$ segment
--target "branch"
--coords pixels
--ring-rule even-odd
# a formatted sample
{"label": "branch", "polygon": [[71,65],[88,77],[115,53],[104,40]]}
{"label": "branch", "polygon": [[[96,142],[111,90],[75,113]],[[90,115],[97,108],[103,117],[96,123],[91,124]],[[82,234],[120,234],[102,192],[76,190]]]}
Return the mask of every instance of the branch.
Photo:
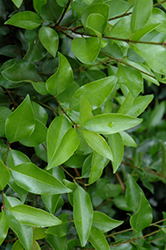
{"label": "branch", "polygon": [[62,15],[57,23],[58,27],[59,25],[63,19],[65,14],[66,13],[71,1],[72,0],[69,0],[62,14]]}

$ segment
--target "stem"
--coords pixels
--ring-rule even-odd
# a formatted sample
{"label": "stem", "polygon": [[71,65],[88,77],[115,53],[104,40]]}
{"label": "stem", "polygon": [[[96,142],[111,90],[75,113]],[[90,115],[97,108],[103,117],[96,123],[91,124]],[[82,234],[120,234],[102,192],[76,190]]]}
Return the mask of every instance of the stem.
{"label": "stem", "polygon": [[9,97],[14,105],[14,109],[18,107],[18,105],[15,101],[12,95],[11,96],[11,91],[9,91],[6,87],[5,90],[9,96]]}
{"label": "stem", "polygon": [[115,171],[116,178],[117,176],[118,181],[121,186],[123,193],[125,191],[125,187],[124,184],[121,179],[118,173],[116,172]]}
{"label": "stem", "polygon": [[166,0],[164,0],[160,2],[153,5],[153,7],[155,7],[165,2],[166,2]]}
{"label": "stem", "polygon": [[63,11],[62,15],[57,23],[58,27],[59,25],[63,19],[65,14],[66,13],[71,1],[72,0],[69,0],[66,6],[65,7],[64,11]]}

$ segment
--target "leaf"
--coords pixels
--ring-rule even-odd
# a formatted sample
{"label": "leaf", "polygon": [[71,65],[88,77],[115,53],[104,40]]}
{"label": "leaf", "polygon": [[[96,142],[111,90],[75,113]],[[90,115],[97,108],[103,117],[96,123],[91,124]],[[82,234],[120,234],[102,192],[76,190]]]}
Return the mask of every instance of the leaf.
{"label": "leaf", "polygon": [[86,38],[80,37],[82,38],[75,38],[72,40],[71,47],[74,54],[81,62],[87,64],[91,64],[94,62],[98,55],[101,47],[100,41],[99,39],[95,37]]}
{"label": "leaf", "polygon": [[35,119],[39,120],[41,122],[45,125],[47,124],[48,116],[47,112],[46,111],[42,106],[37,103],[33,101],[32,100],[32,105],[35,117]]}
{"label": "leaf", "polygon": [[56,31],[53,29],[49,27],[43,27],[45,26],[41,27],[38,34],[39,34],[39,38],[41,42],[47,51],[54,57],[56,56],[56,54],[58,47],[59,41],[59,37]]}
{"label": "leaf", "polygon": [[105,114],[97,115],[93,117],[88,121],[84,127],[89,130],[99,133],[104,134],[113,134],[136,126],[142,122],[142,119],[135,118],[127,115],[115,113],[111,113],[113,114]]}
{"label": "leaf", "polygon": [[91,171],[88,183],[91,184],[95,182],[95,181],[99,179],[102,174],[104,167],[104,157],[96,152],[95,150],[93,153],[93,154],[91,166]]}
{"label": "leaf", "polygon": [[56,194],[52,195],[43,195],[41,196],[44,203],[47,209],[50,213],[54,214],[57,206],[60,199],[61,194],[60,196],[60,194]]}
{"label": "leaf", "polygon": [[83,126],[90,120],[91,116],[91,107],[89,103],[84,97],[85,96],[81,96],[80,99],[80,111],[79,118],[80,126]]}
{"label": "leaf", "polygon": [[115,173],[120,165],[123,159],[124,151],[124,147],[122,138],[120,134],[118,133],[113,134],[109,135],[108,140],[108,142],[113,154],[113,159],[114,159],[112,163],[113,167],[113,173]]}
{"label": "leaf", "polygon": [[9,67],[2,71],[2,75],[8,80],[12,82],[18,83],[21,82],[32,82],[32,81],[36,82],[41,80],[40,76],[38,75],[37,70],[34,64],[21,60],[17,62],[16,62]]}
{"label": "leaf", "polygon": [[0,174],[1,172],[0,177],[0,190],[3,190],[8,183],[10,178],[10,173],[8,169],[0,159]]}
{"label": "leaf", "polygon": [[133,138],[127,133],[123,131],[121,132],[120,133],[120,134],[122,138],[124,146],[135,147],[137,147],[137,145]]}
{"label": "leaf", "polygon": [[123,85],[127,86],[127,87],[133,96],[133,97],[137,97],[140,92],[142,91],[143,87],[143,79],[141,73],[136,69],[132,68],[128,66],[126,66],[120,65],[118,69],[118,74],[119,78],[118,79],[118,83]]}
{"label": "leaf", "polygon": [[116,220],[111,218],[105,214],[101,212],[97,211],[94,211],[93,216],[93,226],[99,229],[104,233],[109,231],[119,226],[124,222],[122,221]]}
{"label": "leaf", "polygon": [[27,205],[19,205],[11,208],[10,207],[10,211],[15,218],[21,223],[32,226],[37,227],[47,227],[61,224],[61,221],[53,215],[43,210],[37,208],[31,207]]}
{"label": "leaf", "polygon": [[39,120],[35,119],[35,128],[32,134],[27,138],[23,140],[20,140],[19,142],[24,145],[28,147],[34,147],[42,143],[46,142],[47,130],[46,126],[41,122]]}
{"label": "leaf", "polygon": [[34,29],[40,26],[41,24],[41,20],[39,16],[35,13],[31,11],[26,11],[24,12],[20,12],[16,14],[15,14],[9,19],[5,22],[5,24],[12,25],[20,28],[27,29]]}
{"label": "leaf", "polygon": [[148,120],[148,127],[154,127],[160,124],[160,123],[165,112],[165,103],[162,101],[161,103],[156,105],[154,109],[152,111]]}
{"label": "leaf", "polygon": [[21,3],[22,5],[23,0],[12,0],[12,1],[18,9],[19,7],[20,9]]}
{"label": "leaf", "polygon": [[89,237],[91,229],[93,217],[93,210],[91,202],[89,195],[84,189],[79,186],[77,186],[74,192],[73,201],[73,209],[74,223],[80,239],[81,245],[83,247],[85,246]]}
{"label": "leaf", "polygon": [[70,106],[72,106],[70,107],[76,111],[79,111],[80,101],[80,97],[81,95],[88,101],[91,106],[92,109],[96,109],[97,108],[106,100],[113,90],[114,86],[115,87],[116,82],[116,78],[115,76],[112,76],[104,78],[92,82],[80,87],[75,93],[72,98]]}
{"label": "leaf", "polygon": [[34,164],[33,163],[29,163],[27,162],[14,167],[12,170],[12,174],[13,178],[17,185],[26,190],[29,192],[36,194],[41,194],[45,195],[58,194],[71,192],[71,190],[67,188],[57,179],[47,172],[41,169]]}
{"label": "leaf", "polygon": [[39,94],[44,95],[48,94],[47,90],[46,89],[46,84],[43,82],[35,82],[31,81],[32,84],[34,88]]}
{"label": "leaf", "polygon": [[143,193],[142,189],[139,186],[136,182],[129,173],[127,176],[126,196],[127,206],[132,210],[135,212],[138,211],[140,202],[140,193]]}
{"label": "leaf", "polygon": [[5,107],[0,107],[0,136],[6,135],[5,134],[5,122],[7,118],[11,113],[11,110],[9,108]]}
{"label": "leaf", "polygon": [[62,237],[58,237],[54,235],[48,234],[45,238],[47,242],[51,245],[52,249],[57,250],[65,250],[66,243],[67,239],[66,241],[66,236]]}
{"label": "leaf", "polygon": [[67,231],[68,219],[68,215],[64,213],[60,215],[59,218],[62,222],[62,224],[55,226],[53,226],[47,229],[46,232],[48,234],[56,235],[58,237],[63,237],[67,235]]}
{"label": "leaf", "polygon": [[47,0],[33,0],[33,6],[35,10],[39,15],[40,13],[40,9],[41,11],[42,6],[46,4]]}
{"label": "leaf", "polygon": [[100,229],[97,228],[93,226],[92,227],[89,238],[90,243],[91,243],[96,250],[109,250],[110,248],[106,239],[104,235],[100,230]]}
{"label": "leaf", "polygon": [[7,235],[9,227],[9,224],[8,219],[4,212],[2,212],[4,211],[0,212],[0,245],[2,244]]}
{"label": "leaf", "polygon": [[152,209],[149,203],[143,194],[144,193],[140,193],[140,204],[139,209],[136,213],[132,215],[130,219],[130,223],[133,229],[138,232],[142,231],[145,228],[149,226],[152,221],[153,216],[152,215]]}
{"label": "leaf", "polygon": [[54,152],[51,159],[48,163],[47,169],[50,169],[63,163],[69,159],[73,154],[75,152],[79,145],[79,138],[75,129],[71,128],[67,130],[67,131],[64,135],[58,147]]}
{"label": "leaf", "polygon": [[97,153],[107,158],[112,161],[113,160],[113,156],[111,150],[106,142],[104,138],[95,132],[86,130],[81,130],[82,135],[90,147],[94,149]]}
{"label": "leaf", "polygon": [[55,73],[46,81],[46,87],[48,91],[50,94],[55,96],[64,91],[67,87],[71,85],[73,81],[73,72],[71,67],[67,59],[60,53],[58,53],[59,57],[59,67]]}
{"label": "leaf", "polygon": [[[46,50],[41,43],[38,37],[36,37],[33,41],[32,43],[32,40],[29,44],[29,47],[27,52],[24,57],[24,61],[28,62],[29,63],[33,63],[37,62],[41,60],[46,56],[47,52]],[[40,76],[40,80],[38,76],[38,81],[42,81],[42,79]],[[32,32],[31,29],[30,32]],[[37,82],[37,79],[36,80]]]}
{"label": "leaf", "polygon": [[[151,0],[147,0],[146,2],[143,0],[135,0],[134,3],[134,7],[131,18],[131,29],[133,33],[135,32],[144,26],[147,22],[152,12],[153,6],[153,1]],[[144,8],[141,7],[144,6]]]}
{"label": "leaf", "polygon": [[57,0],[58,5],[62,6],[60,7],[65,7],[67,5],[68,1],[69,0]]}
{"label": "leaf", "polygon": [[35,122],[34,115],[31,102],[29,95],[27,95],[23,102],[20,104],[18,108],[7,117],[5,125],[6,132],[6,136],[7,138],[10,142],[14,142],[25,139],[31,135],[35,128]]}

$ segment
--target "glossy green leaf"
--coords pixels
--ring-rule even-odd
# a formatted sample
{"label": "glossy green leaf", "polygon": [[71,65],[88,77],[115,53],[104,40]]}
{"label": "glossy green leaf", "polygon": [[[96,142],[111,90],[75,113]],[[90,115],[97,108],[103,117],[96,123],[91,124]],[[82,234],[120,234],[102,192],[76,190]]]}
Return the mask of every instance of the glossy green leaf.
{"label": "glossy green leaf", "polygon": [[80,96],[83,95],[83,96],[90,104],[93,110],[99,107],[108,97],[111,93],[116,84],[116,80],[115,76],[111,76],[109,77],[103,78],[96,81],[91,82],[79,88],[75,93],[71,101],[71,106],[73,110],[79,111],[80,101]]}
{"label": "glossy green leaf", "polygon": [[16,62],[11,66],[8,68],[2,71],[2,75],[8,80],[12,82],[18,83],[21,82],[29,82],[33,81],[36,82],[41,80],[40,76],[38,75],[37,70],[34,64],[27,62],[21,60],[21,61]]}
{"label": "glossy green leaf", "polygon": [[[33,63],[37,62],[41,60],[47,55],[47,51],[43,46],[38,37],[37,37],[32,41],[34,42],[29,43],[29,47],[27,52],[24,57],[24,61],[28,62],[29,63]],[[42,81],[42,79],[41,77],[39,81]],[[37,79],[36,80],[37,82]]]}
{"label": "glossy green leaf", "polygon": [[86,64],[92,64],[96,59],[99,53],[101,46],[100,41],[99,39],[95,37],[86,38],[80,37],[82,38],[74,38],[72,41],[71,47],[74,54],[80,61]]}
{"label": "glossy green leaf", "polygon": [[0,246],[6,237],[8,232],[9,226],[8,218],[7,217],[3,211],[1,212],[0,213]]}
{"label": "glossy green leaf", "polygon": [[80,126],[83,126],[90,120],[91,116],[91,107],[89,103],[84,97],[85,96],[81,96],[80,99],[80,111],[79,118]]}
{"label": "glossy green leaf", "polygon": [[46,235],[45,231],[47,230],[44,228],[36,228],[38,227],[34,228],[33,233],[33,238],[34,240],[38,240],[43,239]]}
{"label": "glossy green leaf", "polygon": [[39,120],[41,122],[45,125],[47,124],[48,116],[47,112],[46,111],[42,106],[37,103],[33,101],[32,100],[32,105],[35,117],[35,119]]}
{"label": "glossy green leaf", "polygon": [[81,244],[82,247],[85,246],[89,237],[91,229],[93,217],[93,210],[91,202],[89,195],[82,187],[78,186],[77,186],[74,192],[73,199],[73,210],[74,222]]}
{"label": "glossy green leaf", "polygon": [[10,208],[10,211],[15,218],[21,223],[23,224],[32,226],[37,227],[47,227],[61,224],[61,221],[53,215],[43,210],[25,205],[20,205]]}
{"label": "glossy green leaf", "polygon": [[136,98],[133,102],[133,104],[129,111],[128,110],[127,115],[134,117],[136,117],[140,115],[140,114],[144,112],[144,111],[148,106],[153,99],[154,96],[152,95],[143,95],[145,96],[140,96]]}
{"label": "glossy green leaf", "polygon": [[151,14],[152,18],[154,18],[156,21],[160,21],[160,25],[156,28],[156,30],[162,33],[165,33],[166,32],[165,30],[166,20],[164,11],[158,8],[153,8],[152,15]]}
{"label": "glossy green leaf", "polygon": [[55,226],[53,226],[47,229],[46,232],[48,234],[56,235],[57,237],[61,237],[66,236],[67,232],[68,219],[68,215],[64,213],[60,215],[59,218],[62,222],[62,224]]}
{"label": "glossy green leaf", "polygon": [[118,70],[118,74],[119,78],[118,79],[118,83],[123,85],[127,86],[127,87],[133,96],[134,97],[138,96],[138,94],[142,91],[143,85],[143,79],[141,73],[137,70],[128,66],[123,66],[121,64]]}
{"label": "glossy green leaf", "polygon": [[130,223],[133,229],[138,232],[142,231],[142,230],[150,225],[152,221],[153,216],[152,215],[152,209],[149,203],[143,194],[144,193],[140,193],[140,205],[138,211],[134,214],[132,215],[130,219]]}
{"label": "glossy green leaf", "polygon": [[118,113],[125,114],[127,114],[128,110],[129,112],[130,110],[133,105],[133,103],[135,99],[129,91],[124,101],[118,111]]}
{"label": "glossy green leaf", "polygon": [[20,9],[21,3],[22,5],[23,0],[12,0],[12,1],[18,9],[19,7]]}
{"label": "glossy green leaf", "polygon": [[111,29],[110,33],[109,31],[109,36],[113,37],[117,37],[126,39],[132,35],[132,32],[130,28],[131,18],[131,16],[126,16],[121,18],[113,25],[113,27]]}
{"label": "glossy green leaf", "polygon": [[100,229],[97,228],[93,226],[92,227],[89,238],[90,243],[91,243],[96,250],[109,250],[110,248],[106,239],[104,235],[100,230]]}
{"label": "glossy green leaf", "polygon": [[44,203],[48,211],[53,214],[55,213],[55,210],[57,206],[60,199],[61,194],[60,196],[60,194],[56,194],[54,195],[43,195],[41,196]]}
{"label": "glossy green leaf", "polygon": [[27,29],[34,29],[40,26],[41,24],[41,20],[39,16],[35,13],[31,11],[27,11],[23,12],[20,12],[16,14],[15,14],[9,19],[5,22],[5,24],[12,25],[13,25],[20,28]]}
{"label": "glossy green leaf", "polygon": [[28,147],[33,147],[45,142],[46,142],[47,130],[46,126],[41,122],[39,120],[35,119],[35,128],[32,134],[27,138],[23,140],[20,140],[19,142],[24,145]]}
{"label": "glossy green leaf", "polygon": [[67,193],[71,191],[71,190],[67,188],[57,179],[47,172],[41,169],[34,164],[32,163],[25,163],[14,167],[12,170],[12,174],[13,178],[17,185],[31,193],[38,194],[48,195],[55,194]]}
{"label": "glossy green leaf", "polygon": [[120,15],[124,13],[130,8],[130,4],[127,2],[123,0],[111,0],[113,1],[109,1],[105,2],[109,5],[110,9],[109,7],[109,16],[110,18],[116,16]]}
{"label": "glossy green leaf", "polygon": [[34,88],[39,94],[44,95],[48,94],[46,87],[46,84],[43,82],[35,82],[31,81],[32,84]]}
{"label": "glossy green leaf", "polygon": [[5,209],[5,213],[8,219],[10,228],[11,228],[14,233],[16,234],[24,248],[26,249],[24,250],[31,250],[33,238],[33,231],[31,226],[24,225],[19,222],[11,213],[9,210],[12,207],[15,206],[22,204],[19,200],[13,197],[5,197],[5,206],[9,209]]}
{"label": "glossy green leaf", "polygon": [[27,162],[31,162],[29,158],[24,154],[21,151],[10,149],[8,156],[7,163],[8,167],[13,168],[13,167],[21,164]]}
{"label": "glossy green leaf", "polygon": [[81,130],[82,135],[90,147],[96,151],[97,153],[109,159],[109,160],[113,160],[113,157],[112,152],[110,148],[106,142],[104,138],[95,132],[86,130]]}
{"label": "glossy green leaf", "polygon": [[39,33],[39,38],[41,42],[48,52],[54,57],[56,56],[56,54],[58,47],[59,41],[59,37],[56,31],[53,29],[49,27],[44,27],[44,26],[40,28]]}
{"label": "glossy green leaf", "polygon": [[8,169],[0,159],[0,174],[1,172],[0,177],[0,190],[3,190],[8,183],[10,178],[10,173]]}
{"label": "glossy green leaf", "polygon": [[124,146],[135,147],[137,147],[137,145],[133,138],[127,133],[123,131],[121,131],[120,134],[122,138]]}
{"label": "glossy green leaf", "polygon": [[127,115],[121,114],[114,113],[110,114],[105,114],[97,115],[93,117],[88,121],[84,127],[89,130],[99,133],[104,134],[113,134],[136,126],[142,122],[142,119],[135,118]]}
{"label": "glossy green leaf", "polygon": [[41,11],[42,6],[46,4],[47,0],[33,0],[33,6],[35,10],[39,15],[40,13],[40,9]]}
{"label": "glossy green leaf", "polygon": [[55,96],[62,92],[71,84],[72,84],[73,80],[73,72],[71,67],[67,59],[60,53],[58,53],[59,57],[59,66],[56,72],[49,78],[48,79],[46,83],[46,87],[48,91],[50,94]]}
{"label": "glossy green leaf", "polygon": [[102,174],[104,167],[104,157],[96,152],[95,150],[93,153],[93,154],[91,166],[91,171],[88,183],[90,184],[94,183],[97,179],[99,179]]}
{"label": "glossy green leaf", "polygon": [[66,236],[62,237],[58,237],[54,235],[49,234],[45,237],[47,242],[51,245],[52,249],[57,250],[65,250],[66,242]]}
{"label": "glossy green leaf", "polygon": [[9,108],[5,107],[0,107],[0,136],[4,136],[5,132],[5,120],[7,119],[8,115],[10,115],[11,114],[11,110]]}
{"label": "glossy green leaf", "polygon": [[109,231],[119,226],[124,222],[122,221],[116,220],[111,218],[105,214],[101,212],[97,211],[94,211],[93,216],[93,226],[98,228],[99,229],[104,233]]}
{"label": "glossy green leaf", "polygon": [[58,5],[62,6],[60,7],[65,7],[67,5],[68,1],[69,0],[57,0]]}
{"label": "glossy green leaf", "polygon": [[120,165],[122,161],[124,153],[124,147],[122,138],[120,134],[118,133],[113,134],[109,135],[108,140],[108,142],[113,154],[113,159],[114,159],[112,163],[113,167],[113,172],[115,173]]}
{"label": "glossy green leaf", "polygon": [[[142,0],[138,0],[134,1],[134,8],[132,13],[131,22],[131,28],[132,32],[134,32],[138,30],[144,26],[147,22],[152,12],[153,5],[153,1],[151,0],[147,0],[146,2]],[[141,7],[144,6],[144,8]]]}
{"label": "glossy green leaf", "polygon": [[140,193],[143,193],[142,189],[139,186],[130,174],[128,174],[127,178],[126,195],[127,206],[135,212],[138,211],[140,202]]}
{"label": "glossy green leaf", "polygon": [[79,145],[79,138],[75,129],[71,128],[67,130],[67,131],[64,135],[57,148],[54,152],[52,156],[52,157],[48,163],[47,169],[50,169],[61,164],[70,158],[78,147]]}
{"label": "glossy green leaf", "polygon": [[56,23],[60,17],[61,15],[61,11],[62,13],[63,9],[62,7],[58,5],[57,1],[53,0],[47,0],[45,5],[42,6],[40,12],[40,16],[41,16],[43,20],[50,22]]}
{"label": "glossy green leaf", "polygon": [[31,101],[29,95],[27,95],[23,102],[18,106],[18,108],[7,117],[5,125],[7,139],[11,142],[13,142],[25,139],[26,138],[32,134],[35,128],[35,124],[34,113],[32,107]]}

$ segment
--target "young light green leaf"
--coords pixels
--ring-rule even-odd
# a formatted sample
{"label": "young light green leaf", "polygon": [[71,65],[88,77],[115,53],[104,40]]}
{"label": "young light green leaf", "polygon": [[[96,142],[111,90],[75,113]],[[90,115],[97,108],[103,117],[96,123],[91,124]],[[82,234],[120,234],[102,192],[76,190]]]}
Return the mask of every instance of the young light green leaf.
{"label": "young light green leaf", "polygon": [[104,138],[95,132],[86,130],[81,130],[82,135],[90,147],[93,149],[99,154],[107,158],[112,161],[113,159],[113,157],[112,152],[110,148],[106,142]]}
{"label": "young light green leaf", "polygon": [[121,131],[120,134],[122,138],[124,146],[135,147],[137,147],[137,145],[133,138],[127,133],[123,131]]}
{"label": "young light green leaf", "polygon": [[127,115],[115,113],[111,113],[113,114],[105,114],[97,115],[93,117],[88,121],[84,127],[89,130],[99,133],[104,134],[113,134],[118,132],[123,131],[136,126],[142,122],[142,119],[135,118]]}
{"label": "young light green leaf", "polygon": [[138,232],[142,231],[145,228],[149,226],[152,221],[153,216],[152,215],[152,209],[149,203],[143,194],[144,193],[140,193],[140,203],[138,211],[134,214],[132,215],[130,219],[130,223],[133,229]]}
{"label": "young light green leaf", "polygon": [[80,113],[79,118],[80,126],[83,126],[90,120],[91,116],[91,107],[89,103],[84,97],[84,96],[81,95],[80,100]]}
{"label": "young light green leaf", "polygon": [[27,29],[34,29],[40,26],[41,24],[41,20],[39,16],[35,13],[31,11],[26,11],[24,12],[20,12],[16,14],[15,14],[9,19],[5,22],[5,24],[12,25],[20,28]]}
{"label": "young light green leaf", "polygon": [[102,174],[104,167],[104,157],[96,152],[95,150],[93,153],[93,154],[91,166],[91,171],[88,183],[91,184],[95,182],[95,181],[99,179]]}
{"label": "young light green leaf", "polygon": [[11,214],[21,223],[23,224],[32,226],[37,227],[47,227],[61,224],[61,221],[53,215],[43,210],[37,208],[31,207],[27,205],[19,205],[11,208],[10,209]]}
{"label": "young light green leaf", "polygon": [[90,234],[92,224],[93,216],[93,210],[91,202],[89,195],[84,189],[79,186],[77,186],[74,192],[73,199],[73,209],[74,223],[78,233],[81,244],[81,245],[83,248],[86,244]]}
{"label": "young light green leaf", "polygon": [[109,135],[108,140],[108,142],[113,154],[113,159],[114,159],[112,163],[113,167],[113,173],[115,173],[120,165],[122,161],[124,153],[124,147],[122,138],[120,134],[118,133],[114,133],[116,134]]}
{"label": "young light green leaf", "polygon": [[18,9],[19,7],[20,9],[21,3],[22,5],[23,0],[12,0],[12,1]]}
{"label": "young light green leaf", "polygon": [[79,145],[79,138],[75,129],[71,128],[67,130],[67,131],[64,135],[57,148],[54,152],[52,156],[52,157],[48,163],[47,169],[50,169],[63,163],[69,159],[73,154],[75,152]]}
{"label": "young light green leaf", "polygon": [[93,226],[98,228],[99,229],[104,233],[109,231],[119,226],[124,222],[122,221],[116,220],[111,218],[105,214],[101,212],[97,211],[94,211],[93,216]]}
{"label": "young light green leaf", "polygon": [[[134,8],[132,13],[131,22],[131,29],[133,33],[135,32],[144,26],[147,22],[150,17],[150,16],[152,12],[153,6],[153,1],[151,0],[146,0],[146,2],[143,0],[135,0],[134,3]],[[144,6],[144,8],[141,7]]]}
{"label": "young light green leaf", "polygon": [[0,213],[0,246],[6,237],[8,232],[9,226],[8,218],[7,217],[3,211],[1,212]]}
{"label": "young light green leaf", "polygon": [[115,87],[116,81],[117,80],[115,76],[111,76],[109,77],[103,78],[93,82],[87,84],[80,87],[74,94],[70,104],[71,108],[75,110],[75,111],[79,111],[80,103],[80,96],[83,95],[83,96],[90,104],[93,110],[99,107],[108,97],[111,93],[114,87]]}
{"label": "young light green leaf", "polygon": [[8,169],[0,159],[0,190],[3,190],[8,183],[10,178],[10,173]]}
{"label": "young light green leaf", "polygon": [[133,96],[133,97],[137,97],[140,92],[142,91],[143,87],[143,79],[141,74],[137,69],[127,66],[120,65],[118,69],[118,83],[123,85],[127,86],[127,87]]}
{"label": "young light green leaf", "polygon": [[50,162],[54,154],[54,153],[57,149],[64,135],[71,126],[71,125],[67,119],[63,116],[58,116],[60,117],[57,117],[53,120],[48,129],[47,138],[47,147],[48,153],[47,151],[48,158],[48,162]]}
{"label": "young light green leaf", "polygon": [[20,241],[18,240],[13,244],[12,249],[13,250],[24,250],[24,248]]}
{"label": "young light green leaf", "polygon": [[17,185],[31,193],[38,194],[49,195],[58,194],[71,192],[71,190],[67,188],[57,179],[47,172],[41,169],[34,164],[33,163],[29,163],[27,162],[14,167],[13,166],[12,173],[13,178]]}
{"label": "young light green leaf", "polygon": [[95,37],[86,38],[80,37],[82,38],[74,38],[72,41],[71,47],[74,54],[80,61],[86,64],[91,64],[94,62],[98,55],[101,47],[101,44],[99,39]]}
{"label": "young light green leaf", "polygon": [[43,26],[43,27],[40,28],[39,33],[39,38],[41,42],[48,52],[54,57],[55,57],[58,47],[59,41],[59,37],[56,31],[53,29],[52,28]]}
{"label": "young light green leaf", "polygon": [[18,106],[18,108],[7,117],[5,125],[6,132],[6,136],[7,138],[10,142],[14,142],[25,139],[31,135],[35,128],[35,120],[31,102],[29,95],[27,95],[23,102]]}
{"label": "young light green leaf", "polygon": [[59,67],[55,73],[49,78],[48,79],[46,83],[46,87],[48,91],[50,94],[55,96],[62,92],[71,84],[72,84],[73,80],[73,72],[71,67],[68,61],[65,57],[65,56],[60,53],[58,53],[59,57]]}
{"label": "young light green leaf", "polygon": [[89,238],[90,243],[91,243],[96,250],[109,250],[110,248],[106,239],[104,235],[100,230],[100,229],[97,228],[93,226],[92,227]]}

